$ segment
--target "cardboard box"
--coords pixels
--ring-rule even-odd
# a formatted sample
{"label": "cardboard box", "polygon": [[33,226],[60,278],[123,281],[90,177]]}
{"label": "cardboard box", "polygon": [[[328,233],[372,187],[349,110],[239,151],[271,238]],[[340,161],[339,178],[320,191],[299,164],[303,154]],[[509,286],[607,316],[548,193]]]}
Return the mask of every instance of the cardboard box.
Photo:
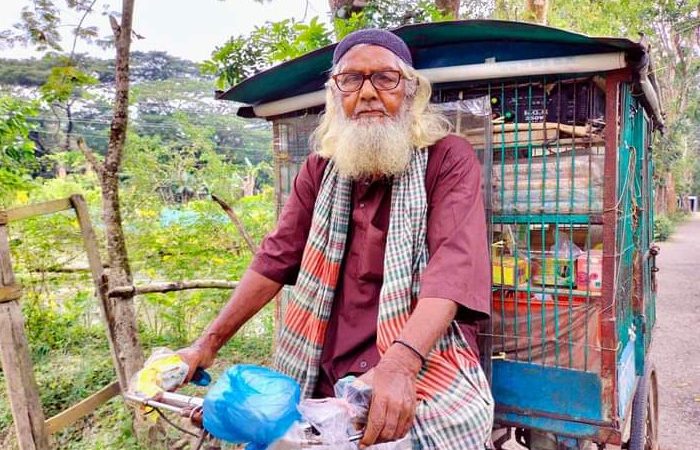
{"label": "cardboard box", "polygon": [[516,259],[511,256],[506,256],[494,255],[492,258],[492,272],[493,284],[511,286],[524,283],[529,279],[529,266],[527,260],[520,258]]}

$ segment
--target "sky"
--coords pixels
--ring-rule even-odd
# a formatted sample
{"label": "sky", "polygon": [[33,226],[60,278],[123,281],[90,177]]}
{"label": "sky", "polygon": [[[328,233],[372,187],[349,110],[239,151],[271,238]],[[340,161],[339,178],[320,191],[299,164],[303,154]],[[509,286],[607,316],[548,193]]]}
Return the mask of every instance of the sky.
{"label": "sky", "polygon": [[[172,55],[198,62],[209,58],[215,47],[221,45],[234,35],[245,34],[266,21],[276,21],[293,17],[299,20],[318,17],[328,23],[328,0],[267,0],[261,4],[251,0],[135,0],[134,31],[145,38],[132,40],[132,51],[147,51],[154,50],[165,51]],[[23,7],[32,4],[32,0],[0,0],[0,30],[10,29],[18,20]],[[0,54],[6,58],[40,57],[41,53],[26,47],[16,46],[12,48],[0,48]],[[100,7],[85,22],[100,27],[102,36],[111,33],[107,17],[101,15]],[[81,42],[76,51],[102,57],[113,57],[113,50],[104,51]],[[108,3],[112,10],[119,10],[122,1],[110,0],[96,3]],[[67,33],[62,41],[64,48],[69,49],[72,44],[71,38]],[[61,16],[67,18],[66,23],[77,22],[77,18],[65,13]],[[59,5],[65,5],[64,0],[54,0]]]}

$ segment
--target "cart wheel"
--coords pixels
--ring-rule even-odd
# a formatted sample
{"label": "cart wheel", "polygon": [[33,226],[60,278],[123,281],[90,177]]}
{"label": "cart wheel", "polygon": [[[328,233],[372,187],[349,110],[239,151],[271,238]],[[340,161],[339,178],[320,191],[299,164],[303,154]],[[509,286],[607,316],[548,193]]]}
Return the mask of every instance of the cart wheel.
{"label": "cart wheel", "polygon": [[652,364],[648,364],[643,377],[638,386],[633,400],[631,420],[631,431],[628,450],[659,450],[658,433],[658,399],[657,378],[655,369]]}

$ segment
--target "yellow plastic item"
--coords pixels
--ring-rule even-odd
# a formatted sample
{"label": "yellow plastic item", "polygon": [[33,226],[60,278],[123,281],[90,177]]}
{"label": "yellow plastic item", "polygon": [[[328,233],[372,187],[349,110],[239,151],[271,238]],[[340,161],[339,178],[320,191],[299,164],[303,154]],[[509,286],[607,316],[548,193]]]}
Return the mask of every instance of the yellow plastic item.
{"label": "yellow plastic item", "polygon": [[129,391],[135,394],[148,398],[152,398],[161,392],[173,390],[183,383],[188,373],[188,367],[179,355],[169,350],[163,349],[158,349],[146,362],[144,366],[133,378],[129,387]]}
{"label": "yellow plastic item", "polygon": [[517,260],[511,256],[492,256],[492,274],[493,284],[497,284],[511,286],[524,283],[528,280],[530,275],[527,260],[519,258]]}

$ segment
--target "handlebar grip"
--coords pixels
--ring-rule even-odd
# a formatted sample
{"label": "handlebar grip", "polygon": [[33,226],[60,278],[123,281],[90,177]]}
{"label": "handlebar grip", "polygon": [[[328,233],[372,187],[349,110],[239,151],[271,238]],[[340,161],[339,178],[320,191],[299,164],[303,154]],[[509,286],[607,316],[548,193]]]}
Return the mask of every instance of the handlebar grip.
{"label": "handlebar grip", "polygon": [[212,379],[210,374],[207,371],[200,367],[198,367],[195,372],[189,383],[202,387],[206,387],[210,384]]}

